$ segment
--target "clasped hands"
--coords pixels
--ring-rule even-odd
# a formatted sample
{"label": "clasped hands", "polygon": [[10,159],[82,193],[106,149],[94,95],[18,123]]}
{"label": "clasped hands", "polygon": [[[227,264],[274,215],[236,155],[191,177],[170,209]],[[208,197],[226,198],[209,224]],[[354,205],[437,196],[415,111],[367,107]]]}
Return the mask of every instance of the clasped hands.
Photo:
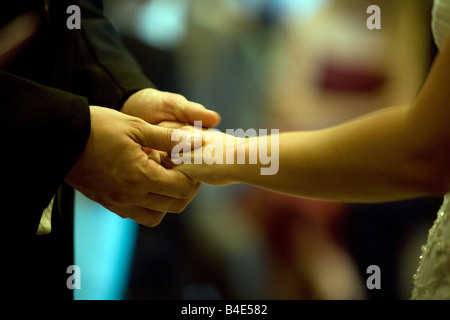
{"label": "clasped hands", "polygon": [[159,224],[167,212],[182,212],[198,192],[200,183],[190,178],[180,171],[171,169],[161,156],[165,152],[170,153],[176,142],[171,139],[173,131],[177,127],[184,125],[193,125],[195,121],[202,121],[204,126],[210,128],[219,124],[221,118],[216,112],[208,110],[199,104],[191,102],[182,96],[177,94],[150,89],[145,89],[132,94],[119,111],[97,106],[90,106],[91,124],[91,131],[84,150],[67,176],[65,181],[88,197],[123,218],[129,218],[143,225],[154,226]]}

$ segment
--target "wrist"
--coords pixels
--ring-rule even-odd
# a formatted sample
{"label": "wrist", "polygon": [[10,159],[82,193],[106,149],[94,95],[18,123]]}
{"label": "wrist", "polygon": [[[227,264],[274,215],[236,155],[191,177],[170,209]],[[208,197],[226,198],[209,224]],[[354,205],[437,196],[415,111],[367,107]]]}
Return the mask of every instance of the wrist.
{"label": "wrist", "polygon": [[227,176],[235,182],[239,182],[253,184],[258,184],[263,179],[262,176],[269,176],[277,174],[279,169],[279,137],[277,133],[272,135],[258,136],[243,138],[237,138],[236,147],[234,151],[235,164],[229,166],[225,169]]}
{"label": "wrist", "polygon": [[[227,177],[233,183],[238,183],[247,182],[249,178],[259,173],[260,164],[259,164],[257,155],[258,151],[258,137],[245,137],[247,138],[234,137],[233,151],[232,156],[227,155],[227,161],[224,166],[221,166],[222,172],[219,173]],[[230,162],[231,157],[232,161]]]}

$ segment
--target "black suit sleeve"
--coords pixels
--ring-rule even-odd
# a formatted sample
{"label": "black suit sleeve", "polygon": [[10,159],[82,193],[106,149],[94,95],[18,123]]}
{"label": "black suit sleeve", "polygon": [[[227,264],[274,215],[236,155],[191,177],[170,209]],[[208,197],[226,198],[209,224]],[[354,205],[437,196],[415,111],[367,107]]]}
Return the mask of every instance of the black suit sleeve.
{"label": "black suit sleeve", "polygon": [[3,143],[3,150],[1,160],[1,168],[5,190],[2,194],[2,211],[9,221],[11,226],[20,226],[20,230],[14,230],[34,234],[37,229],[42,212],[47,206],[76,160],[83,150],[90,131],[90,119],[89,106],[86,98],[67,92],[41,85],[35,82],[4,72],[0,70],[1,135]]}
{"label": "black suit sleeve", "polygon": [[42,213],[62,183],[65,177],[83,150],[90,130],[89,105],[97,105],[119,109],[125,100],[133,93],[143,88],[152,87],[152,83],[143,74],[138,64],[121,43],[119,38],[112,26],[99,9],[88,3],[80,2],[82,22],[80,30],[68,30],[65,23],[68,16],[66,12],[68,1],[50,1],[50,21],[37,42],[25,52],[5,71],[0,71],[0,92],[2,136],[5,142],[1,168],[4,172],[4,181],[9,187],[4,197],[10,199],[14,219],[21,219],[21,225],[29,232],[35,233]]}
{"label": "black suit sleeve", "polygon": [[[82,19],[82,30],[66,30],[66,7],[75,1],[59,0],[50,0],[50,10],[49,19],[36,41],[0,73],[0,129],[2,152],[0,159],[3,186],[1,195],[2,251],[5,260],[2,264],[2,274],[6,277],[3,288],[12,296],[24,298],[23,294],[31,291],[33,299],[46,297],[49,293],[58,298],[61,293],[71,293],[65,286],[67,266],[72,263],[70,216],[70,208],[63,204],[71,201],[59,201],[58,214],[53,213],[52,232],[47,236],[36,236],[37,227],[43,211],[56,193],[62,198],[69,192],[57,192],[71,168],[83,151],[90,132],[90,120],[89,105],[98,105],[119,109],[124,101],[134,92],[153,85],[140,70],[139,66],[121,44],[115,31],[99,10],[88,4],[80,4]],[[53,219],[62,214],[67,215],[68,219]]]}
{"label": "black suit sleeve", "polygon": [[82,1],[80,5],[82,17],[82,23],[80,32],[75,32],[75,45],[77,55],[75,59],[74,74],[74,81],[78,93],[89,98],[89,103],[119,109],[127,98],[133,93],[144,88],[154,87],[153,85],[143,73],[139,65],[132,56],[122,44],[119,37],[111,24],[103,15],[101,10],[93,5]]}

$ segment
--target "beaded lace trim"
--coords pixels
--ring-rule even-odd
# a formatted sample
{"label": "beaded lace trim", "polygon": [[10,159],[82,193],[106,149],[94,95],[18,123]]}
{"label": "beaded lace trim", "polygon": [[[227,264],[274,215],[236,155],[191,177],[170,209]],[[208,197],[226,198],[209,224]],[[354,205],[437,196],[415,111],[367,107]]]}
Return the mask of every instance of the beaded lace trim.
{"label": "beaded lace trim", "polygon": [[413,278],[414,282],[414,287],[411,299],[416,300],[450,300],[450,208],[450,194],[447,194],[445,198],[442,206],[438,212],[437,217],[432,227],[429,231],[427,244],[423,246],[418,268]]}

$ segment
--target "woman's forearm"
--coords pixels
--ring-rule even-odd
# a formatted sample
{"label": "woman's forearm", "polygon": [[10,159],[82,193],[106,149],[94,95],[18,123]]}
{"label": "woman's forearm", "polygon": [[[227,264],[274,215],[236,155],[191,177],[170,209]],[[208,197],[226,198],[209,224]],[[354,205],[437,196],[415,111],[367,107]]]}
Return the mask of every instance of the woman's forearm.
{"label": "woman's forearm", "polygon": [[[260,168],[268,166],[259,156],[257,163],[236,164],[200,165],[180,166],[179,170],[200,181],[217,185],[241,182],[285,193],[336,201],[355,202],[371,202],[397,200],[430,195],[440,195],[450,190],[450,89],[450,39],[440,53],[421,91],[415,100],[409,105],[387,108],[332,128],[316,131],[283,133],[278,136],[279,140],[259,138],[245,138],[246,154],[248,160],[255,145],[279,153],[271,155],[271,159],[279,161],[279,166],[274,166],[269,170],[278,169],[274,175],[263,175]],[[279,148],[265,145],[276,143]],[[242,138],[237,138],[238,143],[242,143]]]}
{"label": "woman's forearm", "polygon": [[[262,175],[260,168],[267,165],[260,164],[230,165],[224,169],[233,181],[246,183],[290,194],[336,201],[355,202],[371,202],[396,200],[427,195],[441,192],[437,174],[432,146],[421,146],[415,132],[410,127],[409,107],[392,107],[336,127],[317,131],[284,133],[279,135],[279,156],[271,159],[279,159],[278,173],[271,175]],[[248,138],[247,149],[247,157],[251,146],[255,144],[261,145],[261,138]],[[273,143],[273,139],[267,139],[263,143]]]}

